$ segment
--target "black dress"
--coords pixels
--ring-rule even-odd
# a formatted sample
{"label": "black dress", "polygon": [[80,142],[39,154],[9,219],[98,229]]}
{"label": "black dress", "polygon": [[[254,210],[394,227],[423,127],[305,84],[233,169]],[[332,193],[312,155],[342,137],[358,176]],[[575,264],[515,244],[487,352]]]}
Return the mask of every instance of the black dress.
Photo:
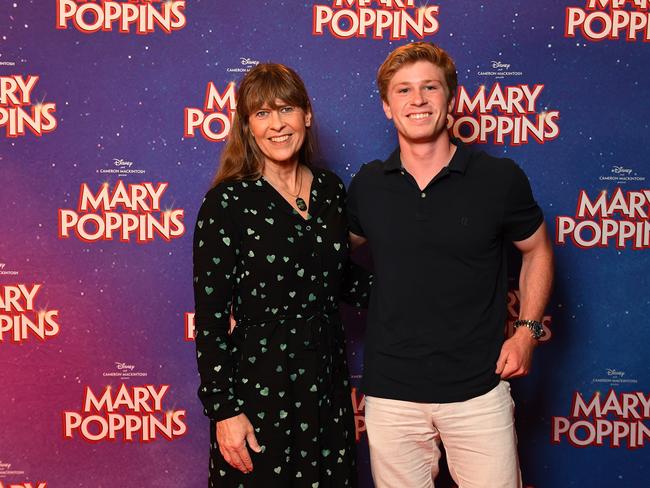
{"label": "black dress", "polygon": [[[314,168],[308,219],[303,219],[265,179],[222,183],[208,192],[199,212],[194,237],[194,278],[197,361],[201,380],[199,394],[210,422],[211,436],[210,487],[303,487],[336,488],[356,485],[354,424],[343,332],[337,305],[345,287],[359,303],[367,301],[367,284],[348,280],[348,231],[344,208],[345,190],[339,178],[329,171]],[[215,436],[215,422],[243,413],[249,418],[263,452],[258,454],[249,449],[254,466],[253,473],[244,474],[227,464],[219,452]],[[231,305],[237,324],[232,334],[228,334]]]}

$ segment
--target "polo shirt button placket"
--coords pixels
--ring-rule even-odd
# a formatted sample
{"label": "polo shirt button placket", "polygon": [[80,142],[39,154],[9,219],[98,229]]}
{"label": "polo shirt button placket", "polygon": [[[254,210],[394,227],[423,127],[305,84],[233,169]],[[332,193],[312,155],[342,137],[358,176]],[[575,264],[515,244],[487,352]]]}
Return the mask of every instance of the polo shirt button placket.
{"label": "polo shirt button placket", "polygon": [[426,191],[420,191],[420,198],[417,199],[416,221],[425,221],[429,218],[427,210],[426,199],[427,196]]}

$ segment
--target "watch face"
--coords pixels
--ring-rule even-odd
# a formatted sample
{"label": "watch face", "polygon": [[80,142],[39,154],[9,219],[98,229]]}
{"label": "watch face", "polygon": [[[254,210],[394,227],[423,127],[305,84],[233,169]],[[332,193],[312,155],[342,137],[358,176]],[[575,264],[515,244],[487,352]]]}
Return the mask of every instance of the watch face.
{"label": "watch face", "polygon": [[538,339],[544,336],[545,332],[541,323],[537,322],[533,326],[532,330],[535,338]]}

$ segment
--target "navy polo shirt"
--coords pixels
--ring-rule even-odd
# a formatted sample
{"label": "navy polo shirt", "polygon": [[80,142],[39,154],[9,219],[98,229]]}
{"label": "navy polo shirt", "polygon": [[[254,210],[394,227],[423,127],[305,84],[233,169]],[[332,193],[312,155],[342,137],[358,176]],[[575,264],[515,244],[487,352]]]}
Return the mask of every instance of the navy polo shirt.
{"label": "navy polo shirt", "polygon": [[458,147],[451,161],[423,190],[419,189],[414,179],[401,165],[399,148],[384,162],[377,160],[362,166],[351,182],[347,203],[351,231],[368,239],[375,270],[375,276],[368,314],[362,388],[367,395],[415,402],[440,403],[463,401],[486,393],[498,384],[500,377],[493,372],[505,335],[507,286],[506,263],[506,242],[529,238],[543,222],[542,212],[533,198],[529,182],[525,174],[512,160],[495,158],[457,143]]}

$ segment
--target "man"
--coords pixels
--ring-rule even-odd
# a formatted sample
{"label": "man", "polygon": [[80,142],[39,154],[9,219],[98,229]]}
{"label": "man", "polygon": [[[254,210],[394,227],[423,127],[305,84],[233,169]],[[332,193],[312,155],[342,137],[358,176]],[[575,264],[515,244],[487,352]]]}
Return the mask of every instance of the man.
{"label": "man", "polygon": [[[494,158],[450,140],[446,126],[457,86],[456,68],[447,53],[433,44],[419,42],[396,48],[379,68],[377,80],[385,114],[397,128],[399,147],[385,162],[375,161],[363,166],[350,185],[348,206],[353,247],[368,241],[375,266],[375,280],[369,308],[363,386],[366,397],[366,420],[373,476],[377,488],[431,487],[438,471],[439,443],[444,442],[451,474],[460,487],[521,488],[510,388],[507,379],[528,374],[534,349],[543,332],[540,321],[550,293],[552,278],[552,253],[541,211],[535,202],[526,176],[512,160]],[[504,341],[507,285],[505,244],[512,241],[522,254],[520,279],[521,309],[514,336]]]}

